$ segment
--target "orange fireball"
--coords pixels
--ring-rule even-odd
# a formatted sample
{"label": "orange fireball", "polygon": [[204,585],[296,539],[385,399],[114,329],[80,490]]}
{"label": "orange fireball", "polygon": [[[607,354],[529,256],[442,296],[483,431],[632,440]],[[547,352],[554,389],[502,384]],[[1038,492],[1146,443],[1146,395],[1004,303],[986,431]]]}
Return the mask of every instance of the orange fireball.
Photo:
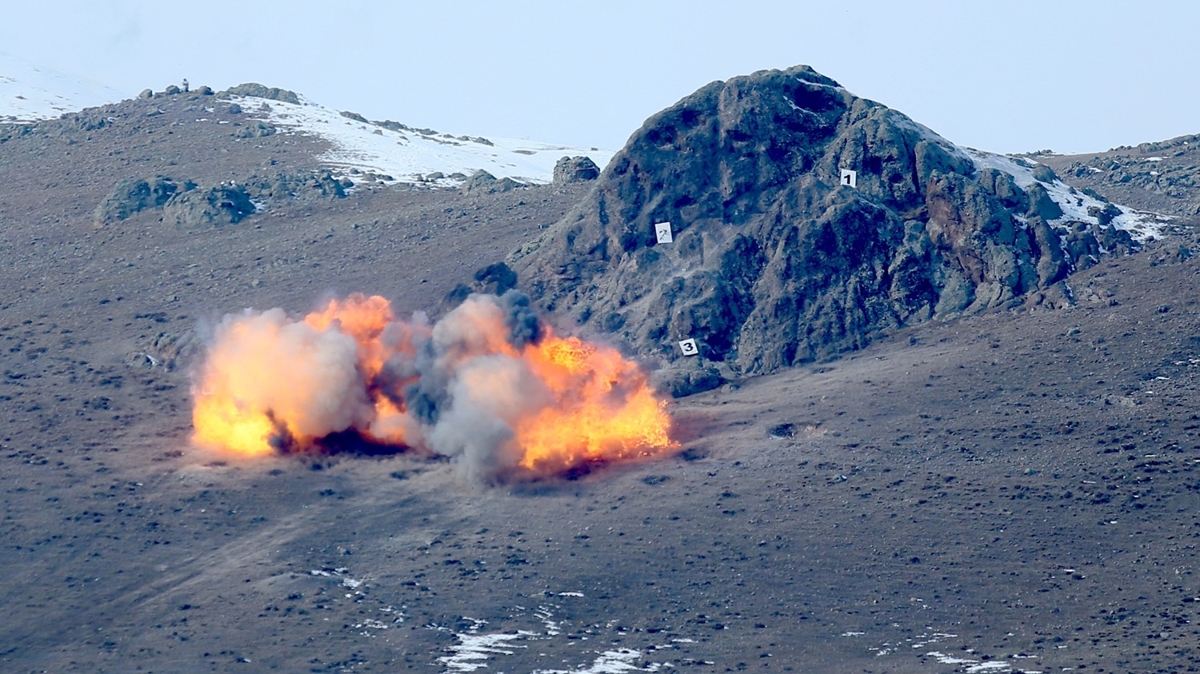
{"label": "orange fireball", "polygon": [[372,377],[378,374],[387,358],[386,349],[380,339],[385,329],[395,320],[388,300],[380,296],[367,297],[357,293],[351,295],[344,300],[332,299],[324,310],[310,313],[303,321],[314,328],[324,331],[333,328],[353,338],[358,345],[360,366],[365,376]]}
{"label": "orange fireball", "polygon": [[629,458],[652,455],[671,445],[668,433],[670,422],[665,403],[654,395],[640,369],[611,348],[589,345],[575,337],[561,338],[550,334],[536,346],[528,346],[525,355],[541,379],[555,395],[555,402],[518,424],[516,442],[522,451],[520,466],[540,472],[556,472],[591,461]]}
{"label": "orange fireball", "polygon": [[229,316],[218,326],[195,385],[194,442],[247,455],[315,449],[326,436],[351,430],[369,441],[400,447],[415,446],[456,458],[468,473],[488,478],[513,470],[543,475],[565,471],[588,463],[656,455],[671,447],[667,404],[655,395],[641,369],[612,348],[556,335],[532,316],[527,297],[509,294],[502,297],[474,295],[432,327],[419,315],[410,321],[397,321],[386,298],[358,294],[335,300],[301,320],[290,319],[280,309]]}
{"label": "orange fireball", "polygon": [[371,408],[358,367],[358,348],[353,338],[337,330],[319,330],[305,323],[292,321],[279,309],[258,314],[250,313],[229,317],[219,325],[195,390],[194,422],[196,443],[247,454],[266,454],[284,447],[307,447],[323,436],[369,423]]}

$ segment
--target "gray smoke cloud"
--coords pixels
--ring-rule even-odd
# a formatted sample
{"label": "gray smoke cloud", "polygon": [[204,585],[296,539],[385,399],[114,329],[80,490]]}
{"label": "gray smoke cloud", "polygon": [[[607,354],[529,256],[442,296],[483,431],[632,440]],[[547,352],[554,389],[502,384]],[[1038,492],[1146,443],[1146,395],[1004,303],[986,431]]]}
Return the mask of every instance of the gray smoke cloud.
{"label": "gray smoke cloud", "polygon": [[413,355],[400,354],[391,358],[385,368],[415,373],[417,379],[404,388],[403,399],[422,439],[421,445],[441,455],[455,458],[462,473],[471,480],[488,480],[515,467],[521,455],[514,443],[516,421],[553,401],[549,393],[521,359],[506,351],[518,350],[542,337],[542,324],[533,311],[528,296],[513,289],[500,296],[472,295],[438,322]]}

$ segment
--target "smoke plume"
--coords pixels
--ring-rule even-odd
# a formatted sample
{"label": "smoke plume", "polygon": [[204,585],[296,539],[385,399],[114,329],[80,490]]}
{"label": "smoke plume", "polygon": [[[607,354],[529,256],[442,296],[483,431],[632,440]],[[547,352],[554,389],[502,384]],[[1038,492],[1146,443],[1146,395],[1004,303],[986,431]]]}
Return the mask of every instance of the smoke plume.
{"label": "smoke plume", "polygon": [[279,309],[226,316],[217,327],[194,387],[194,440],[198,445],[251,455],[320,451],[331,436],[348,433],[380,445],[414,448],[454,458],[465,476],[482,481],[515,474],[547,475],[598,462],[655,455],[671,447],[665,403],[654,395],[640,369],[611,348],[556,334],[536,316],[527,296],[511,290],[502,295],[472,295],[434,325],[420,312],[408,320],[397,320],[386,298],[355,295],[331,301],[324,309],[295,320]]}

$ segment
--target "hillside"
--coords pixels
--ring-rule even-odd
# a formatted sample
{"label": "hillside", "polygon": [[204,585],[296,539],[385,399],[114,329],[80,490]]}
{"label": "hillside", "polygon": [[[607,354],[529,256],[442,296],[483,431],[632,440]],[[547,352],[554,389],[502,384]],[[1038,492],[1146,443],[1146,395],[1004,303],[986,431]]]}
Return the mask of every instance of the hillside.
{"label": "hillside", "polygon": [[[1200,330],[1192,285],[1198,270],[1193,235],[1169,230],[1121,255],[1105,255],[1063,279],[1073,302],[1010,302],[890,329],[838,359],[740,379],[671,403],[676,447],[668,458],[605,466],[559,478],[490,486],[471,484],[445,459],[404,451],[277,456],[245,460],[191,446],[192,373],[212,324],[249,306],[303,314],[329,297],[356,291],[386,295],[400,314],[433,309],[476,272],[583,214],[612,183],[615,161],[606,182],[469,190],[363,179],[347,188],[323,161],[331,142],[300,133],[253,134],[271,122],[193,92],[123,102],[0,133],[0,510],[1,662],[5,671],[150,671],[467,672],[755,671],[906,672],[1186,671],[1200,665],[1200,586],[1194,566],[1200,495],[1197,419]],[[231,209],[186,197],[243,188],[258,204],[236,222],[218,220]],[[1035,167],[1014,165],[1012,183],[1029,195]],[[829,191],[852,205],[874,188],[865,178],[857,192]],[[1065,188],[1037,179],[1051,200]],[[960,161],[1010,163],[978,153]],[[877,120],[901,119],[862,104]]]}
{"label": "hillside", "polygon": [[91,109],[81,117],[89,124],[116,123],[96,114],[101,109],[135,125],[156,128],[151,117],[167,115],[166,122],[227,125],[240,141],[261,138],[276,132],[319,140],[326,148],[313,157],[339,177],[367,183],[410,183],[446,187],[460,186],[477,171],[522,183],[551,183],[555,163],[564,156],[586,156],[602,168],[614,153],[598,148],[580,148],[521,139],[487,138],[414,127],[392,120],[371,121],[351,111],[339,111],[319,104],[288,90],[248,82],[218,93],[203,84],[185,92],[175,83],[157,92],[147,88],[134,101],[108,87],[49,69],[33,66],[0,51],[0,124],[35,127],[40,121],[50,128],[61,116]]}
{"label": "hillside", "polygon": [[244,89],[235,86],[228,98],[243,107],[249,116],[260,118],[283,132],[320,137],[332,147],[320,156],[321,163],[353,177],[362,173],[384,176],[384,182],[413,182],[443,186],[457,186],[477,171],[485,171],[497,178],[509,178],[522,183],[547,183],[551,181],[555,163],[564,156],[586,156],[602,168],[614,153],[596,148],[580,148],[530,141],[450,134],[424,128],[416,128],[392,121],[370,121],[354,112],[340,112],[294,97],[296,102],[264,99],[233,94]]}
{"label": "hillside", "polygon": [[32,65],[0,51],[0,123],[28,122],[57,117],[63,114],[116,101],[122,98],[120,93],[106,86],[51,69]]}

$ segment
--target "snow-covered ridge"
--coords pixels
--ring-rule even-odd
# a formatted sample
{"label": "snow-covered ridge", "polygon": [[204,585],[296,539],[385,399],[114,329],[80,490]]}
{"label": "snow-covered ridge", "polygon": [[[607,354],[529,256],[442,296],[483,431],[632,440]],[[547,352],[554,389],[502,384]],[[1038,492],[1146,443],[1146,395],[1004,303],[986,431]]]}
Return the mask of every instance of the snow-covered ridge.
{"label": "snow-covered ridge", "polygon": [[427,182],[430,174],[441,173],[445,177],[432,181],[443,186],[457,184],[462,180],[447,177],[454,173],[469,176],[479,170],[484,170],[496,177],[531,183],[547,183],[551,181],[555,163],[564,156],[589,156],[600,168],[607,164],[615,152],[593,148],[581,148],[523,140],[462,136],[414,129],[400,125],[367,121],[357,115],[347,116],[335,110],[301,99],[301,105],[252,97],[234,97],[235,101],[248,113],[265,120],[285,132],[318,136],[333,146],[319,160],[345,174],[352,170],[389,176],[397,182]]}
{"label": "snow-covered ridge", "polygon": [[124,96],[114,89],[71,75],[53,70],[34,66],[0,51],[0,122],[32,122],[44,119],[56,118],[63,114],[122,100]]}
{"label": "snow-covered ridge", "polygon": [[[1057,178],[1050,182],[1038,180],[1033,176],[1037,163],[1024,158],[996,154],[970,149],[963,149],[978,169],[991,168],[1011,175],[1019,188],[1026,190],[1036,182],[1040,182],[1051,198],[1063,210],[1063,215],[1047,223],[1053,227],[1060,227],[1069,222],[1081,222],[1099,225],[1099,217],[1089,214],[1089,209],[1099,213],[1107,204],[1067,185]],[[1111,204],[1121,212],[1113,218],[1110,226],[1127,231],[1134,240],[1143,242],[1149,239],[1162,237],[1164,228],[1169,218],[1159,214],[1139,211],[1117,204]]]}

